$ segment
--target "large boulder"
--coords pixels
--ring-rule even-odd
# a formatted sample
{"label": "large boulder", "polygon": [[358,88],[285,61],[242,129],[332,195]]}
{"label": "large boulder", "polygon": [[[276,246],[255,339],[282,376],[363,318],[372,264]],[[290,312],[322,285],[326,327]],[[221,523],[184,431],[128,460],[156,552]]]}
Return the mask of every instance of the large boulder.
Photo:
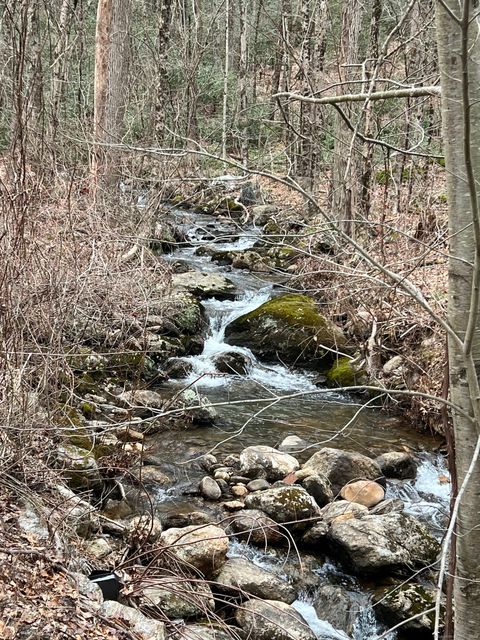
{"label": "large boulder", "polygon": [[231,518],[229,525],[229,529],[240,539],[252,544],[260,546],[266,546],[269,544],[277,544],[285,540],[285,532],[282,532],[276,522],[261,511],[256,509],[245,509]]}
{"label": "large boulder", "polygon": [[216,298],[220,300],[234,300],[238,292],[233,282],[227,278],[219,274],[193,271],[194,272],[179,273],[174,275],[172,279],[174,287],[181,289],[185,289],[191,293],[201,298]]}
{"label": "large boulder", "polygon": [[307,492],[303,487],[297,486],[286,485],[271,488],[264,491],[256,492],[247,496],[245,503],[246,507],[250,509],[258,509],[266,514],[278,523],[295,523],[298,521],[305,521],[312,517],[318,515],[319,508],[315,501]]}
{"label": "large boulder", "polygon": [[163,406],[164,402],[162,397],[155,391],[144,389],[137,389],[139,390],[126,391],[117,396],[117,402],[123,407],[129,410],[133,415],[141,417],[147,417],[159,413]]}
{"label": "large boulder", "polygon": [[171,420],[175,424],[184,419],[186,423],[191,423],[197,426],[211,426],[215,421],[217,417],[217,412],[208,399],[192,389],[186,389],[176,396],[174,402],[168,405],[168,411],[176,411],[171,415]]}
{"label": "large boulder", "polygon": [[140,599],[142,605],[158,609],[170,619],[184,619],[204,617],[206,613],[215,609],[215,603],[211,589],[208,583],[204,581],[190,581],[184,578],[177,578],[169,576],[156,579],[144,587],[140,586],[141,594]]}
{"label": "large boulder", "polygon": [[225,340],[228,344],[233,344],[250,348],[255,355],[265,359],[279,359],[285,362],[314,368],[332,359],[330,350],[344,347],[346,341],[342,330],[319,313],[315,301],[306,295],[289,294],[277,297],[263,304],[256,309],[236,319],[226,327]]}
{"label": "large boulder", "polygon": [[375,461],[376,461],[385,477],[397,479],[412,479],[416,477],[417,466],[415,460],[411,454],[404,452],[387,452],[377,457]]}
{"label": "large boulder", "polygon": [[252,366],[251,358],[240,352],[233,352],[221,353],[214,358],[214,363],[217,370],[222,373],[241,375],[246,375]]}
{"label": "large boulder", "polygon": [[165,624],[161,621],[150,619],[136,609],[111,600],[106,600],[101,607],[101,612],[104,617],[110,619],[119,623],[133,633],[141,640],[165,640],[166,637]]}
{"label": "large boulder", "polygon": [[225,564],[228,547],[228,538],[223,529],[213,525],[197,526],[193,525],[185,527],[169,529],[162,534],[161,541],[169,550],[176,559],[201,571],[208,578]]}
{"label": "large boulder", "polygon": [[418,567],[427,566],[435,561],[440,549],[439,543],[433,538],[425,527],[413,517],[403,513],[392,513],[383,515],[366,515],[362,518],[339,519],[333,520],[329,530],[328,537],[338,559],[358,573],[400,572],[411,571]]}
{"label": "large boulder", "polygon": [[238,628],[231,628],[231,632],[228,631],[229,628],[224,623],[215,624],[210,621],[204,624],[193,624],[180,627],[177,623],[169,636],[169,639],[174,640],[232,640],[237,638],[236,632],[238,632]]}
{"label": "large boulder", "polygon": [[231,558],[226,563],[216,578],[214,587],[215,591],[244,600],[253,597],[264,599],[274,599],[291,604],[296,598],[295,590],[289,583],[270,572],[243,558]]}
{"label": "large boulder", "polygon": [[258,445],[259,446],[250,446],[243,450],[240,456],[241,473],[252,478],[262,477],[273,481],[283,479],[289,474],[299,469],[299,462],[292,456],[287,453],[283,453],[271,447]]}
{"label": "large boulder", "polygon": [[402,622],[402,637],[409,638],[413,640],[425,638],[431,639],[434,627],[435,617],[435,611],[431,610],[435,607],[436,597],[436,590],[416,583],[400,583],[377,591],[374,595],[375,609],[379,618],[390,627]]}
{"label": "large boulder", "polygon": [[308,460],[304,463],[304,470],[312,470],[312,475],[315,474],[325,477],[330,483],[334,495],[338,494],[344,485],[350,482],[362,479],[379,481],[384,478],[379,466],[375,461],[364,455],[354,452],[349,452],[342,450],[325,447],[318,451]]}
{"label": "large boulder", "polygon": [[358,503],[352,502],[345,500],[339,500],[328,504],[322,508],[320,513],[324,522],[330,524],[337,520],[346,520],[352,518],[361,518],[368,514],[369,512],[367,507]]}
{"label": "large boulder", "polygon": [[316,640],[316,636],[301,615],[291,606],[283,602],[272,600],[250,600],[237,609],[236,614],[237,623],[248,635],[251,640]]}

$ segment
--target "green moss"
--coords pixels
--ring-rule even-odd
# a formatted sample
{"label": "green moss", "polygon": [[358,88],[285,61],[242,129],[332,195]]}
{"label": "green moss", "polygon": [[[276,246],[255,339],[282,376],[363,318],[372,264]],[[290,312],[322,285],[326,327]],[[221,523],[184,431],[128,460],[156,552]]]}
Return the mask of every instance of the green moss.
{"label": "green moss", "polygon": [[351,359],[347,357],[342,357],[337,359],[327,373],[327,379],[332,385],[343,387],[356,385],[357,380],[357,373],[351,364]]}
{"label": "green moss", "polygon": [[83,402],[82,402],[80,407],[83,414],[86,418],[91,418],[94,416],[95,412],[95,405],[92,403],[85,401]]}
{"label": "green moss", "polygon": [[375,175],[375,177],[377,184],[382,185],[386,185],[390,177],[390,173],[385,170],[379,170]]}
{"label": "green moss", "polygon": [[280,320],[291,325],[299,325],[320,330],[329,328],[329,323],[318,311],[314,300],[308,296],[300,294],[286,294],[270,300],[251,312],[239,318],[236,322],[247,323],[255,319],[266,315]]}

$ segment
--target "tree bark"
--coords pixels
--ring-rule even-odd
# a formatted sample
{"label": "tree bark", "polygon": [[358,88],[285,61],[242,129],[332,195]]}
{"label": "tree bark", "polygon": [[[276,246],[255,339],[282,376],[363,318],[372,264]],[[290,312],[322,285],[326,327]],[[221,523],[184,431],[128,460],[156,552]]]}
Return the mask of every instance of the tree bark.
{"label": "tree bark", "polygon": [[98,187],[110,187],[115,183],[118,173],[116,169],[117,155],[110,146],[121,142],[124,130],[127,66],[128,17],[130,0],[99,0],[97,12],[94,93],[94,142],[95,146],[92,167],[96,192]]}
{"label": "tree bark", "polygon": [[[477,4],[470,0],[445,0],[437,3],[437,39],[442,88],[442,112],[446,162],[450,247],[448,317],[452,328],[458,333],[459,340],[449,337],[449,361],[451,400],[470,415],[470,419],[453,410],[453,420],[456,448],[456,463],[459,488],[464,481],[473,455],[480,428],[479,388],[477,372],[480,361],[480,329],[478,320],[480,268],[480,237],[479,206],[477,192],[480,181],[480,45],[477,22],[471,18],[478,10]],[[470,640],[478,636],[480,625],[480,574],[477,550],[480,546],[479,514],[480,510],[480,464],[476,464],[459,506],[457,525],[457,567],[454,590],[455,628],[454,640]]]}

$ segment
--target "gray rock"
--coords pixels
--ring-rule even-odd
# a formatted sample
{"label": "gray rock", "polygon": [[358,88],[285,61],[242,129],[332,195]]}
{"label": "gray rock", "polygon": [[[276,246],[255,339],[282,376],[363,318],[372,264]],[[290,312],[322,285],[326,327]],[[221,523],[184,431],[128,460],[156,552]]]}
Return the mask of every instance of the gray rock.
{"label": "gray rock", "polygon": [[172,528],[162,533],[161,541],[178,560],[196,568],[207,577],[211,577],[213,573],[220,570],[225,562],[228,548],[228,538],[223,529],[213,525],[205,525],[203,526],[189,526],[182,528]]}
{"label": "gray rock", "polygon": [[301,543],[311,546],[323,546],[326,542],[329,526],[326,522],[320,521],[312,527],[305,532],[301,539]]}
{"label": "gray rock", "polygon": [[242,600],[254,597],[265,599],[275,599],[290,604],[296,599],[296,592],[289,583],[270,572],[243,558],[230,558],[226,563],[216,578],[214,590],[227,595],[234,596]]}
{"label": "gray rock", "polygon": [[150,607],[157,607],[171,619],[185,619],[203,617],[208,613],[215,610],[215,603],[210,586],[205,581],[190,581],[184,578],[176,578],[171,576],[157,578],[146,586],[140,585],[141,595],[141,603]]}
{"label": "gray rock", "polygon": [[376,462],[379,466],[384,476],[388,478],[401,479],[412,479],[416,477],[417,467],[414,457],[405,452],[389,452],[376,457]]}
{"label": "gray rock", "polygon": [[280,480],[284,478],[289,474],[297,470],[300,466],[298,461],[292,456],[286,453],[281,452],[271,447],[258,445],[259,446],[250,446],[243,450],[240,456],[240,461],[242,473],[253,478],[261,474],[269,480]]}
{"label": "gray rock", "polygon": [[253,509],[245,509],[240,513],[233,516],[230,522],[230,528],[236,535],[240,539],[259,546],[265,546],[269,544],[277,544],[285,540],[285,532],[282,533],[277,523],[261,511]]}
{"label": "gray rock", "polygon": [[132,474],[136,481],[148,485],[152,485],[165,486],[171,484],[171,479],[166,474],[162,472],[158,466],[154,465],[145,465],[132,470]]}
{"label": "gray rock", "polygon": [[213,519],[212,515],[208,513],[200,511],[192,511],[184,513],[177,513],[169,514],[161,518],[164,525],[164,530],[172,528],[181,528],[194,525],[197,526],[207,524],[211,524]]}
{"label": "gray rock", "polygon": [[200,482],[199,487],[200,491],[205,498],[211,500],[219,500],[222,494],[221,490],[217,482],[212,478],[206,475]]}
{"label": "gray rock", "polygon": [[338,500],[327,505],[321,509],[321,515],[324,521],[328,524],[339,518],[344,520],[350,518],[359,518],[363,517],[369,513],[368,508],[363,505],[343,500]]}
{"label": "gray rock", "polygon": [[349,452],[338,449],[328,448],[323,448],[314,454],[304,465],[304,469],[312,469],[314,473],[324,477],[330,482],[334,495],[338,495],[343,486],[349,482],[363,479],[380,481],[384,475],[375,461],[361,454],[353,452]]}
{"label": "gray rock", "polygon": [[165,373],[169,378],[174,379],[179,379],[187,377],[192,372],[193,366],[191,362],[187,360],[180,358],[172,358],[167,361],[166,366]]}
{"label": "gray rock", "polygon": [[165,640],[166,637],[165,624],[162,622],[148,618],[138,610],[115,601],[105,601],[101,607],[101,611],[104,616],[120,622],[124,624],[142,640]]}
{"label": "gray rock", "polygon": [[264,490],[270,488],[270,483],[264,479],[258,479],[250,481],[247,485],[247,489],[251,492],[254,492]]}
{"label": "gray rock", "polygon": [[246,631],[250,640],[316,640],[316,636],[302,617],[293,607],[283,602],[272,600],[250,600],[236,610],[236,620],[240,627]]}
{"label": "gray rock", "polygon": [[125,408],[132,412],[132,414],[141,417],[147,417],[156,413],[163,408],[163,399],[157,392],[143,389],[144,390],[140,390],[126,391],[117,396],[117,401]]}
{"label": "gray rock", "polygon": [[383,515],[367,515],[360,519],[355,518],[332,522],[328,535],[329,540],[336,552],[339,559],[358,573],[367,573],[411,571],[417,567],[429,565],[435,561],[441,546],[430,534],[426,528],[412,516],[401,513],[391,513]]}
{"label": "gray rock", "polygon": [[57,464],[62,469],[62,473],[70,488],[76,491],[84,490],[99,489],[103,486],[103,481],[96,461],[92,451],[72,445],[64,445],[57,448]]}
{"label": "gray rock", "polygon": [[343,587],[338,585],[328,584],[322,584],[315,593],[315,599],[313,605],[319,618],[328,622],[336,629],[342,630],[349,636],[353,636],[353,630],[356,619],[362,607],[367,605],[367,598],[359,598],[357,594],[353,594]]}
{"label": "gray rock", "polygon": [[88,554],[99,560],[101,560],[105,558],[113,552],[113,548],[106,539],[102,537],[103,538],[96,538],[92,540],[85,543],[85,548]]}
{"label": "gray rock", "polygon": [[383,501],[374,507],[370,509],[370,515],[378,515],[397,512],[402,512],[405,506],[403,500],[396,498],[391,498]]}
{"label": "gray rock", "polygon": [[274,205],[264,204],[266,205],[260,205],[253,207],[252,212],[252,216],[255,224],[262,227],[268,222],[270,218],[278,212],[278,207]]}
{"label": "gray rock", "polygon": [[245,504],[248,509],[258,509],[262,511],[278,523],[295,523],[298,521],[303,521],[314,516],[318,515],[319,509],[314,499],[301,486],[286,486],[273,487],[267,490],[258,492],[248,495],[245,500]]}
{"label": "gray rock", "polygon": [[377,591],[374,595],[375,610],[380,619],[390,627],[402,622],[402,637],[409,638],[413,640],[425,638],[431,639],[434,627],[435,615],[434,610],[417,617],[422,611],[426,612],[436,606],[436,590],[431,588],[414,583],[399,583]]}
{"label": "gray rock", "polygon": [[199,426],[209,426],[213,425],[217,417],[217,413],[215,409],[207,398],[199,394],[191,389],[187,389],[179,394],[175,402],[175,407],[183,408],[187,417],[195,424]]}
{"label": "gray rock", "polygon": [[332,501],[334,496],[328,479],[320,475],[316,474],[307,477],[300,483],[312,497],[313,496],[318,505],[321,507]]}
{"label": "gray rock", "polygon": [[184,289],[201,298],[209,298],[213,297],[222,300],[234,300],[238,292],[233,282],[224,276],[214,273],[204,273],[195,271],[191,271],[186,273],[176,274],[172,277],[173,286],[179,289]]}
{"label": "gray rock", "polygon": [[127,526],[126,535],[131,544],[135,546],[140,546],[147,542],[153,543],[160,538],[162,531],[162,525],[159,519],[154,517],[153,520],[150,515],[140,515],[131,519]]}
{"label": "gray rock", "polygon": [[286,436],[277,449],[284,452],[293,452],[297,451],[302,450],[307,446],[307,442],[296,435]]}
{"label": "gray rock", "polygon": [[230,352],[226,353],[221,353],[214,358],[214,362],[215,366],[219,372],[229,374],[246,375],[252,366],[252,362],[249,357],[239,352]]}
{"label": "gray rock", "polygon": [[[187,625],[180,628],[176,628],[170,636],[171,640],[232,640],[239,637],[235,633],[239,631],[225,625],[216,625],[209,621],[207,624],[201,624]],[[232,629],[232,633],[228,633],[228,629]]]}
{"label": "gray rock", "polygon": [[199,462],[202,469],[204,469],[208,474],[212,469],[212,467],[218,463],[217,458],[211,454],[206,454],[201,457],[201,458]]}

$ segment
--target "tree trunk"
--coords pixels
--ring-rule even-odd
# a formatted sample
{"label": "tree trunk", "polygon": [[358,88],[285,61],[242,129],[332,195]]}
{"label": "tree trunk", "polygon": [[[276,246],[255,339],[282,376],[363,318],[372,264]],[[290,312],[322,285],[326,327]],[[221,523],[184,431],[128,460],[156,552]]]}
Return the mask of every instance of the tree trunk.
{"label": "tree trunk", "polygon": [[[352,131],[338,114],[335,117],[335,143],[331,185],[331,202],[332,214],[344,232],[350,235],[354,235],[354,219],[359,198],[360,166],[356,144],[356,140],[352,140]],[[338,63],[339,69],[339,81],[344,82],[358,78],[358,69],[353,65],[357,64],[360,31],[362,15],[362,3],[358,0],[353,0],[345,3],[343,12],[341,38]],[[346,113],[350,120],[355,120],[355,110],[353,106]]]}
{"label": "tree trunk", "polygon": [[127,55],[129,0],[99,0],[97,12],[94,92],[94,140],[95,146],[92,170],[94,178],[95,190],[99,187],[111,187],[116,181],[118,174],[116,170],[117,155],[110,146],[121,142],[124,133],[125,93],[127,70]]}
{"label": "tree trunk", "polygon": [[167,84],[167,78],[166,55],[170,37],[170,29],[173,0],[162,0],[157,10],[158,18],[157,62],[157,73],[154,103],[155,122],[154,125],[157,144],[161,145],[165,138],[165,121],[166,97],[168,89]]}
{"label": "tree trunk", "polygon": [[[437,3],[437,39],[442,88],[442,110],[449,210],[449,233],[450,245],[448,314],[450,325],[460,338],[449,336],[449,356],[451,401],[472,417],[453,411],[458,487],[462,486],[472,459],[480,429],[479,388],[476,372],[480,363],[480,331],[478,319],[478,283],[480,279],[480,235],[478,189],[480,182],[480,42],[478,38],[478,25],[472,16],[478,12],[477,3],[470,0],[444,0],[444,4],[459,21],[454,20],[441,3]],[[460,503],[457,522],[457,567],[454,592],[455,614],[454,640],[470,640],[478,636],[480,625],[480,576],[477,550],[480,546],[479,514],[480,510],[480,465],[476,464]]]}
{"label": "tree trunk", "polygon": [[240,48],[239,71],[239,126],[241,134],[241,151],[242,163],[244,168],[248,168],[248,152],[249,148],[248,141],[248,111],[247,88],[248,61],[247,52],[247,18],[248,0],[240,0]]}
{"label": "tree trunk", "polygon": [[223,102],[222,125],[222,156],[225,160],[227,157],[227,139],[228,117],[228,86],[229,66],[230,44],[230,0],[225,0],[225,27],[224,50],[224,67],[223,90]]}

